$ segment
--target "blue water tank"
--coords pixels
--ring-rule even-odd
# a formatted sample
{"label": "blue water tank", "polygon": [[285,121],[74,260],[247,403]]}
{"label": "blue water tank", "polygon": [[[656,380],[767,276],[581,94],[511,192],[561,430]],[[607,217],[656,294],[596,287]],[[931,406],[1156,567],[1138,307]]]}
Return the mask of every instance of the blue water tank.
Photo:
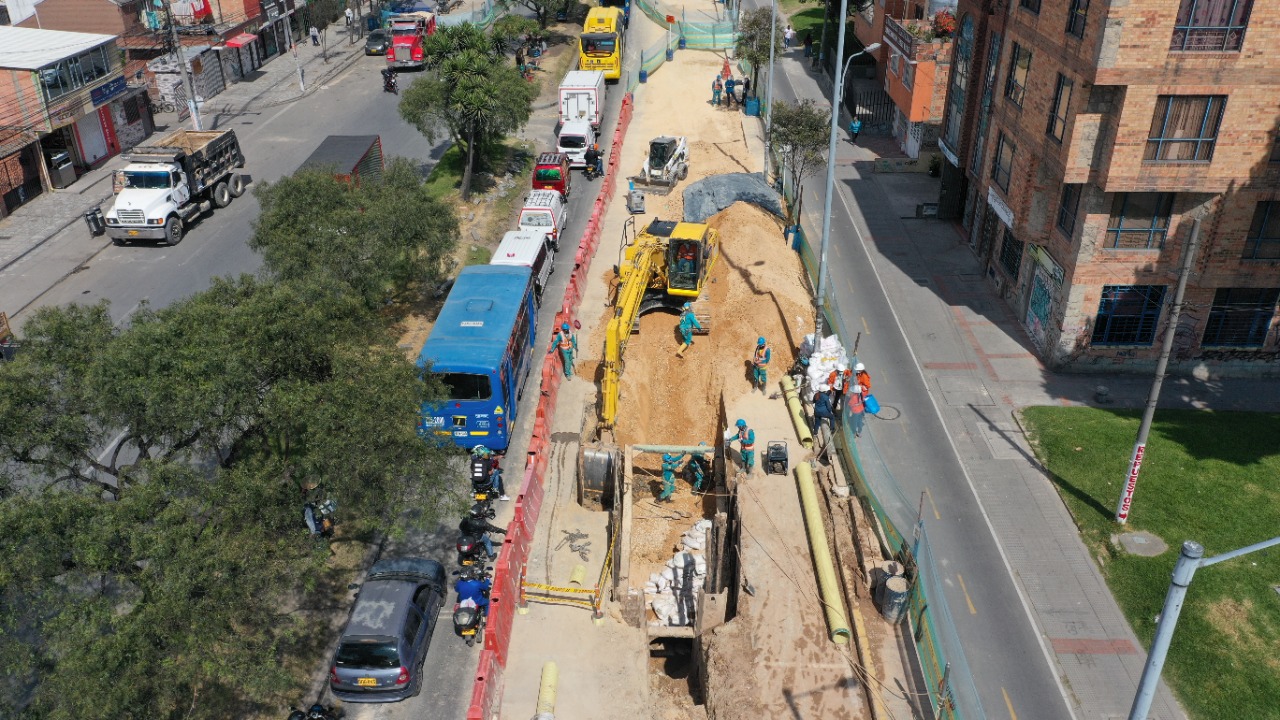
{"label": "blue water tank", "polygon": [[642,69],[639,72],[639,82],[643,84],[643,83],[647,83],[648,73],[646,70]]}

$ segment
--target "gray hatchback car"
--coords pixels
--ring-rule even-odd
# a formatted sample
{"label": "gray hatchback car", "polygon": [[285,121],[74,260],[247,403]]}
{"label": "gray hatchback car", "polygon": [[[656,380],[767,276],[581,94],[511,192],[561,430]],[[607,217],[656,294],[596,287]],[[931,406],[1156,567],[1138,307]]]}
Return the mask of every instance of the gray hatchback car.
{"label": "gray hatchback car", "polygon": [[355,606],[341,637],[330,672],[331,693],[342,701],[375,703],[399,701],[416,695],[422,687],[422,665],[447,591],[444,568],[436,561],[420,558],[402,558],[379,561],[371,568],[357,598]]}

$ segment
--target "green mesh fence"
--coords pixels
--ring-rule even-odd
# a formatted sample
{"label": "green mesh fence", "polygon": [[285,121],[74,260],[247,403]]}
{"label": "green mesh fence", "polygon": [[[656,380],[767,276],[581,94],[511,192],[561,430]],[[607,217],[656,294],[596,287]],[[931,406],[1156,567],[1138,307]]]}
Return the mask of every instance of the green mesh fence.
{"label": "green mesh fence", "polygon": [[664,28],[671,27],[671,35],[676,38],[677,45],[680,38],[684,39],[686,49],[722,50],[733,47],[736,35],[732,15],[729,20],[718,22],[686,22],[677,15],[675,23],[668,23],[666,14],[645,0],[635,0],[634,7],[638,7],[650,20]]}

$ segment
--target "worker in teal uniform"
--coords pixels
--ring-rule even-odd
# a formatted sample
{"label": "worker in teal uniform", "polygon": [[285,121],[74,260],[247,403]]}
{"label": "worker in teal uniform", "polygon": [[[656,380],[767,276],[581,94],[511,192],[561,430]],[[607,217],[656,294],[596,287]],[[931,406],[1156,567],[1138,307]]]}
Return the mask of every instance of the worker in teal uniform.
{"label": "worker in teal uniform", "polygon": [[763,392],[767,392],[766,388],[767,384],[767,367],[771,359],[771,349],[764,336],[758,338],[758,342],[753,354],[753,376],[754,384]]}
{"label": "worker in teal uniform", "polygon": [[683,342],[675,355],[682,358],[684,353],[693,343],[693,332],[695,328],[700,331],[702,328],[692,309],[691,304],[687,302],[682,305],[682,310],[679,322],[679,331]]}
{"label": "worker in teal uniform", "polygon": [[568,322],[561,325],[559,330],[553,335],[551,346],[548,351],[548,355],[558,348],[562,356],[564,373],[566,378],[572,377],[573,371],[573,358],[578,349],[576,334],[571,332]]}
{"label": "worker in teal uniform", "polygon": [[658,499],[659,502],[671,502],[676,486],[676,474],[680,468],[680,463],[683,458],[682,454],[664,453],[662,457],[662,468],[663,484],[662,491]]}
{"label": "worker in teal uniform", "polygon": [[727,431],[724,439],[729,444],[736,440],[739,444],[739,450],[746,473],[751,473],[754,467],[755,451],[755,433],[747,425],[745,419],[738,419],[734,427]]}

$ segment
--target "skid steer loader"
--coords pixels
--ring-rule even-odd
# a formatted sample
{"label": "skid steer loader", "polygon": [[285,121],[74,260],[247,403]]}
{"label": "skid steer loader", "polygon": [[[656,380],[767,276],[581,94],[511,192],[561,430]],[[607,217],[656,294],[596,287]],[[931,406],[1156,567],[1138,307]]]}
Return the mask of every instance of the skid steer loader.
{"label": "skid steer loader", "polygon": [[661,136],[651,140],[641,173],[628,178],[639,189],[659,195],[667,195],[679,181],[685,179],[688,173],[689,152],[686,137]]}

